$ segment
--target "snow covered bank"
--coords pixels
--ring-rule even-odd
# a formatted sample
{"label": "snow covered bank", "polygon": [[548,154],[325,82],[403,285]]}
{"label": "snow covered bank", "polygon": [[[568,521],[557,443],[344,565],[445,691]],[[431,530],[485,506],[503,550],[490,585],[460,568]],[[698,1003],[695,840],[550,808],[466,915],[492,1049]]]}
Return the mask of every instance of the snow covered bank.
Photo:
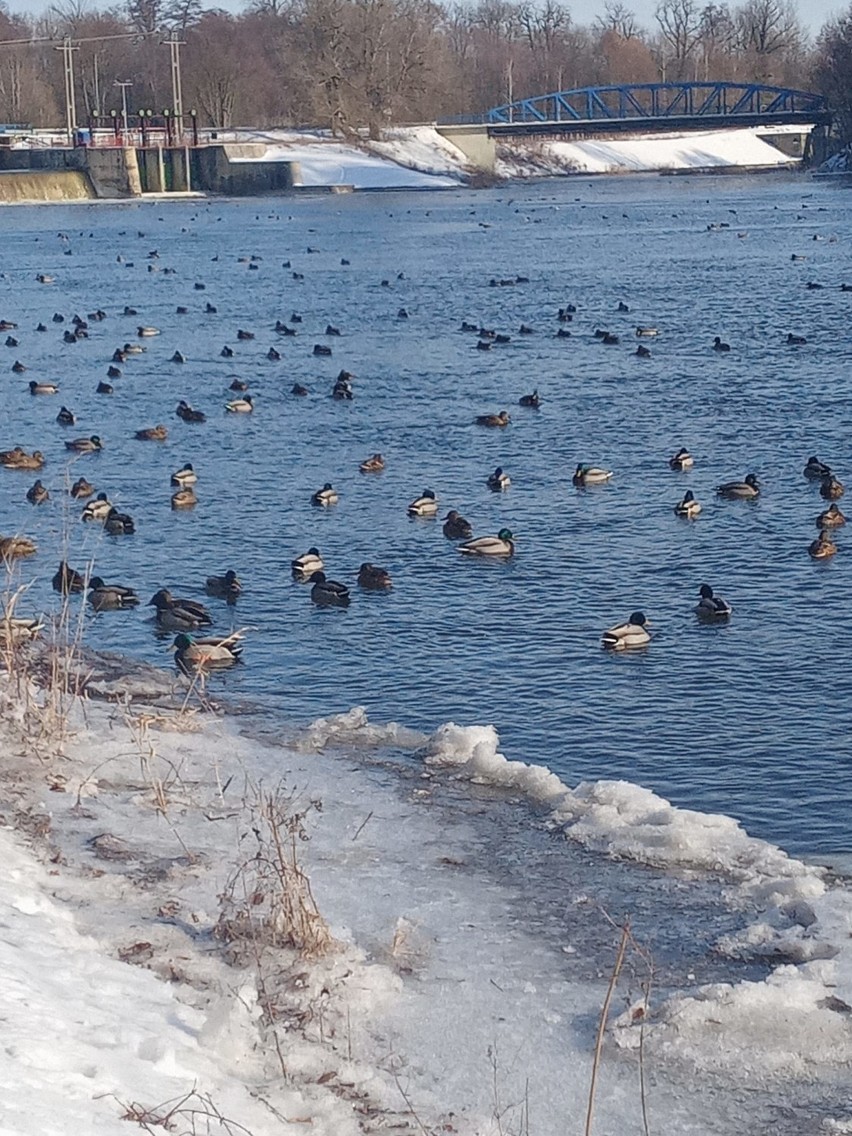
{"label": "snow covered bank", "polygon": [[[533,834],[533,817],[520,809],[514,870],[501,814],[484,799],[470,811],[448,809],[439,790],[452,777],[529,799],[591,847],[671,864],[706,864],[709,843],[719,840],[716,868],[727,867],[741,903],[755,904],[755,893],[736,890],[763,879],[774,897],[787,874],[809,901],[810,934],[834,945],[850,928],[820,873],[802,874],[777,850],[750,839],[728,819],[683,815],[635,786],[570,792],[547,770],[504,759],[494,727],[442,726],[431,738],[393,725],[372,725],[360,709],[325,719],[283,743],[280,724],[152,708],[173,685],[161,672],[146,671],[132,690],[149,705],[76,706],[63,756],[31,756],[19,703],[9,698],[0,730],[3,819],[29,836],[46,866],[36,866],[7,831],[0,836],[9,869],[0,880],[0,962],[7,986],[5,1100],[13,1131],[65,1132],[128,1133],[127,1121],[194,1090],[189,1106],[225,1115],[257,1136],[313,1130],[326,1136],[375,1132],[524,1133],[528,1108],[539,1136],[582,1129],[597,1022],[619,932],[599,908],[622,904],[592,858],[579,876],[568,845],[539,831],[549,863],[558,851],[560,867],[550,882],[534,877],[524,834]],[[768,1130],[782,1095],[809,1081],[825,1112],[833,1073],[852,1056],[842,955],[776,971],[765,981],[695,984],[692,967],[734,974],[740,965],[703,959],[695,911],[680,927],[688,953],[658,967],[670,989],[647,1023],[645,1058],[655,1130],[706,1136],[753,1136]],[[296,838],[320,912],[328,920],[335,948],[315,959],[255,938],[241,945],[222,936],[219,915],[237,864],[252,866],[257,853],[257,795],[280,787],[292,813],[304,812],[309,845]],[[596,1131],[639,1136],[642,1126],[635,1053],[638,1019],[616,1023],[601,1072]],[[651,905],[639,868],[615,865],[631,907]],[[689,898],[693,887],[674,874],[670,885],[660,876],[666,918]],[[536,911],[535,896],[541,884],[558,885],[557,919]],[[123,686],[115,665],[96,681],[104,693]],[[389,753],[406,749],[421,761],[389,768]],[[782,1049],[790,1061],[789,1083],[774,1085]],[[485,813],[498,817],[492,853],[482,827]],[[791,1016],[806,1011],[808,1027],[798,1045]],[[264,910],[264,897],[251,885],[244,897],[253,910]],[[725,1045],[739,1047],[739,1066],[718,1058]],[[617,821],[631,807],[629,840]],[[689,1019],[682,1044],[677,1034],[680,1017]],[[802,1131],[772,1124],[776,1136]],[[691,1070],[713,1071],[712,1086]],[[197,1131],[228,1131],[215,1121]]]}
{"label": "snow covered bank", "polygon": [[573,141],[545,141],[534,144],[503,144],[498,147],[497,175],[506,178],[524,178],[538,176],[557,176],[573,173],[618,173],[739,167],[748,168],[778,168],[797,165],[799,159],[792,159],[761,138],[757,129],[729,129],[703,132],[693,131],[632,138],[589,139]]}

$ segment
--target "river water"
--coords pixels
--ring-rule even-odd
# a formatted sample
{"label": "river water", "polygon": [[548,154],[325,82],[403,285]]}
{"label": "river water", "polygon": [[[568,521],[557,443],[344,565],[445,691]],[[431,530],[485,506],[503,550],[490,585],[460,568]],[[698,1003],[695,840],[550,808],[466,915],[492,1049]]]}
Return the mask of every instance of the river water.
{"label": "river water", "polygon": [[[16,208],[4,211],[0,317],[19,323],[18,346],[5,348],[3,447],[41,448],[52,501],[35,509],[24,498],[36,475],[0,470],[0,531],[33,535],[41,551],[16,570],[31,586],[21,608],[56,606],[49,582],[65,544],[71,564],[136,588],[144,603],[159,586],[202,599],[205,576],[234,567],[245,586],[236,609],[211,599],[217,630],[249,626],[244,663],[215,686],[300,722],[363,703],[372,718],[430,731],[445,720],[496,725],[507,757],[546,764],[567,782],[608,777],[639,782],[683,806],[727,813],[793,853],[825,857],[850,851],[848,537],[839,530],[839,555],[825,564],[808,558],[815,517],[826,505],[801,470],[812,452],[847,475],[852,385],[848,366],[852,232],[846,190],[796,176],[769,177],[581,179],[475,191]],[[408,519],[405,506],[426,487],[469,518],[478,536],[512,528],[518,552],[509,562],[476,562],[458,554],[435,520]],[[163,664],[165,648],[145,609],[91,618],[85,640]],[[136,519],[137,535],[113,539],[84,524],[62,490],[81,473]],[[354,587],[349,610],[318,610],[289,572],[290,559],[317,544],[329,575]],[[602,652],[599,633],[638,607],[653,622],[651,647],[625,658]],[[162,330],[122,367],[112,397],[94,393],[116,346],[135,339],[138,324]],[[701,583],[709,582],[735,609],[728,626],[701,627],[692,612]],[[189,460],[200,474],[194,511],[171,512],[169,474]],[[757,502],[719,501],[714,486],[755,471],[764,487]],[[388,594],[358,592],[354,576],[365,559],[389,569],[395,585]],[[611,484],[579,493],[570,482],[578,460],[613,469]],[[233,377],[247,380],[257,408],[251,416],[224,413]],[[79,343],[61,341],[72,316],[101,308],[109,314]],[[66,438],[97,433],[104,452],[67,463]],[[463,319],[511,335],[511,342],[480,352]],[[695,523],[678,521],[671,509],[689,487],[704,507]],[[657,326],[650,359],[635,358],[635,325]],[[328,480],[340,491],[338,506],[317,510],[309,497]],[[208,414],[206,424],[185,424],[173,414],[181,397]],[[513,418],[505,431],[475,426],[474,416],[505,409]],[[329,398],[339,370],[353,372],[354,401]],[[682,445],[695,455],[694,470],[673,474],[666,460]],[[170,429],[165,443],[136,442],[133,431],[162,422]],[[493,494],[484,482],[498,464],[513,478],[508,492]],[[570,338],[556,338],[558,307],[577,305]],[[359,475],[358,463],[377,450],[386,457],[384,474]],[[59,396],[30,397],[32,379],[59,382]],[[61,402],[78,416],[70,430],[54,422]],[[538,412],[517,405],[535,387],[543,400]],[[277,318],[298,328],[294,338],[274,334]],[[489,280],[521,276],[529,282],[494,288]],[[597,327],[619,335],[619,344],[601,344]],[[732,345],[725,355],[710,349],[716,334]],[[332,346],[332,357],[313,357],[314,343]],[[787,346],[788,331],[808,338],[805,346]],[[294,381],[310,388],[307,399],[290,395]]]}

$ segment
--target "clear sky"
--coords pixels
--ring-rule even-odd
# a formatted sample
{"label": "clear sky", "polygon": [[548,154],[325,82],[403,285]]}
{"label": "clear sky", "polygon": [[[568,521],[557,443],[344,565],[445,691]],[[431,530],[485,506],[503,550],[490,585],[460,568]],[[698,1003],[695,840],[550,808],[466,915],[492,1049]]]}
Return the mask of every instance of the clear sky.
{"label": "clear sky", "polygon": [[[815,34],[829,17],[847,9],[849,3],[842,0],[800,0],[797,6],[801,20],[811,33]],[[598,13],[603,10],[603,0],[567,0],[575,22],[582,24],[592,23]],[[635,12],[640,23],[650,29],[654,28],[654,12],[658,0],[625,0],[626,6]],[[50,5],[43,0],[7,0],[9,10],[14,13],[37,14]],[[210,6],[238,12],[245,5],[238,0],[211,0]],[[111,4],[93,2],[91,7],[107,7]]]}

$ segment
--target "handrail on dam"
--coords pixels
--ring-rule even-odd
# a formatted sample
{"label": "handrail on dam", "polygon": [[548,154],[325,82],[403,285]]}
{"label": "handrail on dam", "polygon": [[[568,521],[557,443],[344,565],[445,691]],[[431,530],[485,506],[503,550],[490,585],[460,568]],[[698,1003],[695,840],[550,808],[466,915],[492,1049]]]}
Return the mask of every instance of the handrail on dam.
{"label": "handrail on dam", "polygon": [[695,124],[733,125],[747,121],[749,125],[792,123],[830,124],[831,114],[826,98],[809,92],[754,83],[712,82],[669,82],[582,87],[523,99],[492,108],[485,115],[451,120],[452,124],[477,123],[492,127],[552,124],[567,125],[573,124],[643,122],[671,120],[683,125],[694,119]]}

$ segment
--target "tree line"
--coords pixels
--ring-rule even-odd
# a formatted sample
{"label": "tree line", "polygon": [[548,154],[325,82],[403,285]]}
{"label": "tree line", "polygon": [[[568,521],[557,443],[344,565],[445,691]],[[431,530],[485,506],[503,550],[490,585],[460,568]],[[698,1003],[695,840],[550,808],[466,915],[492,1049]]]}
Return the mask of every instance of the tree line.
{"label": "tree line", "polygon": [[514,99],[595,84],[689,80],[750,81],[822,91],[830,98],[845,138],[852,138],[852,9],[827,23],[812,42],[790,0],[745,0],[739,5],[703,0],[659,0],[653,27],[644,28],[622,0],[607,0],[592,25],[578,24],[562,0],[475,0],[464,5],[436,0],[253,0],[237,15],[204,6],[203,0],[126,0],[122,6],[96,10],[85,0],[62,0],[39,17],[11,15],[0,0],[0,119],[42,127],[61,125],[65,114],[65,66],[70,54],[80,123],[121,110],[120,83],[127,82],[129,112],[173,110],[169,39],[179,39],[184,111],[195,110],[200,126],[323,126],[342,134],[366,130],[375,138],[388,125],[478,113]]}

